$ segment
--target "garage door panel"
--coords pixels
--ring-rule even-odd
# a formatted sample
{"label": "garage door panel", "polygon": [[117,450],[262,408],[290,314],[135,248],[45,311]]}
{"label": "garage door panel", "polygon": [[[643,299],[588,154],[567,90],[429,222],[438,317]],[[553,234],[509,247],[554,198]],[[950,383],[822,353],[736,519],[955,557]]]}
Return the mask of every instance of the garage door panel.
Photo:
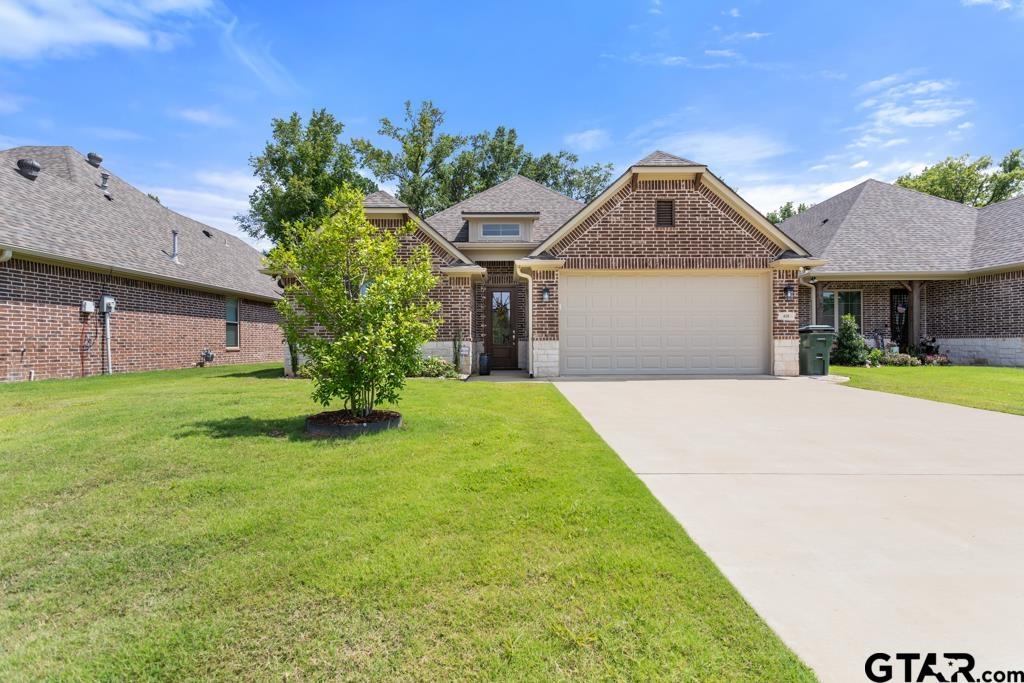
{"label": "garage door panel", "polygon": [[656,275],[637,273],[618,275],[573,275],[563,271],[560,283],[562,372],[566,374],[653,374],[762,373],[767,371],[770,332],[768,277],[762,273],[747,275]]}

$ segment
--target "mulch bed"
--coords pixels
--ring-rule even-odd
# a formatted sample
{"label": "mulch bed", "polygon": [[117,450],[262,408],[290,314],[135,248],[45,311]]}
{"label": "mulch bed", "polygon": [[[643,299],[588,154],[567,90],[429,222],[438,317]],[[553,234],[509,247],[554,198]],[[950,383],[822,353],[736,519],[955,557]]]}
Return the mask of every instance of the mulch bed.
{"label": "mulch bed", "polygon": [[307,421],[312,424],[319,425],[359,425],[386,421],[400,418],[400,413],[392,411],[372,411],[368,416],[356,415],[348,410],[339,410],[322,412],[308,417]]}

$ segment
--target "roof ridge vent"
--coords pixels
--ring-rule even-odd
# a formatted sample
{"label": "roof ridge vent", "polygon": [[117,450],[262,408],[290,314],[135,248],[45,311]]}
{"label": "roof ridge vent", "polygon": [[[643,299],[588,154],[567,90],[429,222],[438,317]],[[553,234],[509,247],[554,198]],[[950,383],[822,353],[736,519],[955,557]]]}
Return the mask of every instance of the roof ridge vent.
{"label": "roof ridge vent", "polygon": [[86,158],[88,163],[94,167],[99,168],[103,160],[103,157],[97,153],[93,152],[89,152]]}
{"label": "roof ridge vent", "polygon": [[35,180],[41,170],[41,166],[34,159],[24,158],[17,161],[17,166],[20,173],[25,177],[31,180]]}

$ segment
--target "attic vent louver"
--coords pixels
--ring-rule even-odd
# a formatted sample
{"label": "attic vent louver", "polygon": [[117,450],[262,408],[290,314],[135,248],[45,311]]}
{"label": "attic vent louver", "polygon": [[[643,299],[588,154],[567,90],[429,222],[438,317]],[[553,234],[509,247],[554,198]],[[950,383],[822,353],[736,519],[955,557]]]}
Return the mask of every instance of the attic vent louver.
{"label": "attic vent louver", "polygon": [[34,159],[19,159],[17,162],[17,166],[20,173],[25,177],[31,180],[35,180],[41,170],[40,166]]}
{"label": "attic vent louver", "polygon": [[98,168],[101,164],[103,160],[102,156],[94,152],[89,152],[87,155],[87,159],[88,163],[94,167]]}

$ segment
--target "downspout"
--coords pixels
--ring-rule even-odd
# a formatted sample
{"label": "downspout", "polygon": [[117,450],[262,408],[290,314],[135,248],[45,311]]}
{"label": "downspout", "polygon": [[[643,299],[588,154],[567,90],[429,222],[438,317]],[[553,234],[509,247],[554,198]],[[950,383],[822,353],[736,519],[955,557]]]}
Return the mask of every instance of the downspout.
{"label": "downspout", "polygon": [[9,261],[13,258],[13,250],[9,249],[0,250],[0,263],[3,263]]}
{"label": "downspout", "polygon": [[528,373],[531,378],[534,376],[533,361],[533,348],[532,344],[533,336],[532,303],[533,298],[532,277],[521,270],[521,265],[515,262],[514,269],[516,276],[525,278],[528,284],[527,311],[527,327]]}
{"label": "downspout", "polygon": [[799,284],[810,289],[811,294],[810,319],[810,324],[813,325],[817,324],[816,318],[817,308],[816,296],[817,292],[815,285],[805,282],[803,278],[807,270],[802,268],[800,277],[798,279]]}

